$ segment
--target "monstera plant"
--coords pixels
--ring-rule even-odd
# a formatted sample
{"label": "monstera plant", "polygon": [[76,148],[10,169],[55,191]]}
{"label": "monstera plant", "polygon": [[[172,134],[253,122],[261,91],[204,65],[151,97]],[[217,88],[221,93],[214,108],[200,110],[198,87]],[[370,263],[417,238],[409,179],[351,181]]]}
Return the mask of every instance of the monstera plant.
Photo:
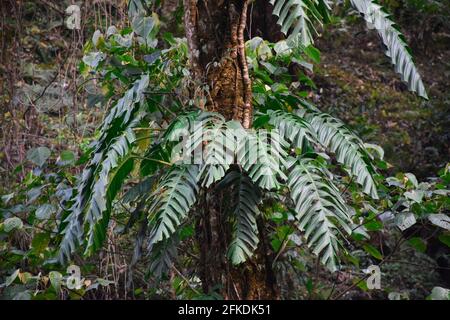
{"label": "monstera plant", "polygon": [[[366,196],[377,200],[376,170],[372,162],[375,153],[339,120],[317,109],[293,83],[298,74],[289,74],[291,65],[307,66],[308,55],[314,61],[317,51],[313,46],[316,30],[329,21],[333,2],[325,0],[183,0],[185,38],[176,38],[168,34],[159,35],[160,21],[154,10],[159,2],[133,0],[129,2],[130,27],[122,30],[110,27],[104,35],[98,30],[87,45],[80,71],[86,75],[97,74],[103,93],[101,100],[107,108],[105,117],[88,151],[89,159],[81,176],[71,205],[61,223],[60,261],[66,262],[80,248],[88,256],[103,246],[112,216],[126,206],[129,215],[129,227],[140,221],[133,263],[146,251],[152,275],[162,276],[171,270],[181,244],[192,246],[196,258],[195,271],[206,293],[216,290],[225,298],[276,298],[279,294],[273,266],[277,254],[270,245],[270,234],[273,229],[272,210],[274,202],[286,218],[280,222],[295,227],[306,246],[331,272],[338,270],[346,239],[355,229],[354,211],[347,203],[345,181],[355,182]],[[386,54],[411,91],[427,99],[426,91],[403,36],[382,7],[372,0],[350,0],[352,6],[379,35],[386,48]],[[273,29],[280,35],[273,44],[262,38],[273,39]],[[251,37],[250,29],[259,30],[258,38]]]}

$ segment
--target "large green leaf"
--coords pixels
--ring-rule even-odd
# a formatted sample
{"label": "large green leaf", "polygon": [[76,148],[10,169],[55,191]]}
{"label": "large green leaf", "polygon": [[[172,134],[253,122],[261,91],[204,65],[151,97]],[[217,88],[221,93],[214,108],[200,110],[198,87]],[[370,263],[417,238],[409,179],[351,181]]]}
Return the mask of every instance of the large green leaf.
{"label": "large green leaf", "polygon": [[383,7],[377,4],[375,0],[350,0],[351,3],[356,10],[363,15],[369,26],[376,29],[387,49],[386,54],[391,60],[395,67],[395,71],[401,75],[403,81],[405,81],[408,85],[409,90],[415,92],[420,96],[426,99],[428,99],[424,84],[412,58],[411,51],[407,45],[403,36],[393,21],[389,20],[389,14],[384,11]]}
{"label": "large green leaf", "polygon": [[[133,84],[109,111],[102,124],[99,137],[92,146],[91,160],[85,168],[79,181],[76,195],[69,214],[62,223],[62,230],[63,238],[60,244],[59,260],[63,261],[69,258],[78,245],[82,243],[85,230],[83,226],[87,220],[90,225],[88,245],[89,250],[98,247],[102,241],[101,235],[105,233],[107,219],[103,219],[102,213],[106,212],[105,218],[109,215],[107,211],[106,187],[108,183],[108,176],[111,171],[118,166],[117,161],[124,156],[134,135],[131,130],[140,120],[140,115],[136,115],[143,100],[144,91],[148,85],[149,81],[148,75],[144,75]],[[100,236],[95,242],[93,234]],[[103,220],[103,225],[96,223]],[[83,214],[88,211],[87,217]]]}
{"label": "large green leaf", "polygon": [[333,183],[330,177],[330,173],[316,161],[307,158],[298,159],[288,177],[288,184],[295,207],[296,217],[299,229],[305,232],[305,237],[308,241],[308,246],[313,247],[313,253],[321,257],[321,262],[334,272],[337,268],[338,262],[338,252],[340,244],[338,238],[341,233],[339,229],[343,229],[347,234],[351,234],[351,223],[349,211],[339,191]]}
{"label": "large green leaf", "polygon": [[274,111],[268,110],[269,119],[269,123],[273,125],[279,131],[280,135],[284,137],[285,140],[291,143],[295,147],[303,149],[307,143],[315,140],[315,134],[309,123],[301,117],[295,114],[281,110]]}
{"label": "large green leaf", "polygon": [[246,135],[242,136],[237,143],[237,161],[247,173],[254,183],[263,189],[270,190],[279,188],[281,185],[280,181],[288,179],[284,173],[283,170],[287,156],[285,149],[287,145],[286,141],[275,131],[261,131],[248,130]]}
{"label": "large green leaf", "polygon": [[160,183],[151,198],[151,204],[149,210],[149,214],[148,218],[152,228],[150,236],[150,245],[152,245],[169,238],[175,232],[177,227],[186,219],[190,209],[195,202],[198,189],[198,165],[175,165],[161,178]]}
{"label": "large green leaf", "polygon": [[226,188],[232,190],[234,203],[233,215],[234,227],[233,237],[228,252],[228,256],[232,263],[236,265],[245,262],[248,258],[252,256],[257,247],[259,240],[256,218],[260,213],[258,206],[261,200],[261,194],[258,188],[246,174],[236,171],[231,171],[217,186],[218,190]]}
{"label": "large green leaf", "polygon": [[155,173],[157,169],[162,167],[164,163],[174,163],[181,159],[183,162],[190,159],[183,159],[184,156],[198,147],[202,140],[203,136],[201,131],[205,124],[217,121],[224,121],[222,116],[218,114],[206,112],[201,112],[197,110],[182,114],[175,118],[166,129],[164,133],[146,152],[140,166],[141,174],[145,176],[150,175]]}
{"label": "large green leaf", "polygon": [[204,133],[203,142],[204,148],[203,155],[203,162],[200,169],[200,179],[202,187],[208,188],[210,185],[222,179],[232,163],[234,163],[236,151],[236,142],[243,137],[246,133],[240,123],[235,121],[217,123],[213,126],[206,127],[203,131]]}
{"label": "large green leaf", "polygon": [[274,5],[273,14],[279,17],[277,23],[281,26],[281,30],[285,35],[289,35],[290,38],[296,38],[299,40],[300,44],[306,47],[314,43],[312,33],[315,32],[314,22],[321,24],[322,22],[327,20],[327,12],[329,8],[326,2],[321,0],[270,0],[270,4]]}
{"label": "large green leaf", "polygon": [[177,245],[179,241],[177,235],[173,235],[169,238],[164,240],[150,246],[149,250],[150,254],[150,272],[154,275],[159,278],[168,271],[169,271],[173,263],[177,256]]}
{"label": "large green leaf", "polygon": [[373,176],[375,170],[372,164],[370,156],[367,152],[362,141],[348,128],[339,120],[326,113],[321,112],[307,102],[302,102],[305,109],[299,112],[302,117],[309,122],[315,133],[318,142],[336,155],[336,160],[347,168],[350,173],[363,188],[363,191],[374,199],[378,199],[378,195],[375,181]]}

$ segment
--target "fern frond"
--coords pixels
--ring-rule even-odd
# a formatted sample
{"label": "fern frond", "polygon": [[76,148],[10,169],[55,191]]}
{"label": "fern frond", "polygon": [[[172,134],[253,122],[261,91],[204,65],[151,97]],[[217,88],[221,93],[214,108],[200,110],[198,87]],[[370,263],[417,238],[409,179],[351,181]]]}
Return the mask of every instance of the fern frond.
{"label": "fern frond", "polygon": [[[132,169],[134,163],[132,159],[126,157],[132,144],[135,139],[132,129],[139,121],[135,121],[125,132],[114,141],[108,150],[105,150],[105,155],[101,163],[99,173],[95,177],[89,178],[92,182],[92,186],[89,191],[89,198],[84,205],[86,209],[78,210],[78,203],[67,219],[69,222],[66,228],[63,232],[64,236],[60,246],[61,252],[60,260],[64,261],[75,249],[76,245],[82,242],[84,225],[88,227],[88,241],[85,253],[90,253],[99,248],[104,241],[109,220],[109,214],[112,202],[126,177]],[[95,170],[89,168],[85,171],[89,174]],[[85,216],[80,215],[86,210]],[[82,181],[81,186],[85,186]]]}
{"label": "fern frond", "polygon": [[155,181],[157,177],[158,176],[153,176],[143,179],[143,180],[126,191],[121,200],[124,203],[138,202],[148,196]]}
{"label": "fern frond", "polygon": [[[192,118],[181,119],[179,126],[183,131],[185,139],[182,144],[178,144],[175,153],[180,153],[177,157],[182,163],[191,163],[200,164],[199,181],[202,187],[207,187],[223,178],[229,167],[234,162],[237,135],[244,135],[245,131],[239,123],[235,121],[226,122],[224,117],[220,114],[209,112],[199,112]],[[170,140],[179,141],[179,137],[180,133],[176,133],[172,128],[172,132],[168,138]]]}
{"label": "fern frond", "polygon": [[[183,114],[174,119],[156,143],[149,147],[141,162],[140,169],[142,175],[147,176],[153,174],[162,165],[154,160],[159,160],[165,162],[174,163],[180,160],[191,160],[182,158],[197,148],[200,144],[203,136],[201,130],[205,124],[217,121],[222,122],[224,121],[223,117],[219,114],[196,110]],[[180,143],[182,139],[185,144]],[[190,147],[192,150],[187,149]]]}
{"label": "fern frond", "polygon": [[58,259],[62,263],[70,258],[70,255],[75,251],[77,247],[82,241],[84,231],[82,227],[83,223],[83,210],[86,200],[86,194],[92,182],[95,170],[95,164],[91,164],[83,170],[80,182],[78,186],[78,194],[73,205],[70,209],[70,213],[62,223],[66,224],[61,233],[63,237],[59,246]]}
{"label": "fern frond", "polygon": [[159,185],[151,197],[151,204],[149,210],[150,213],[148,217],[149,222],[152,226],[150,237],[150,245],[153,245],[165,239],[168,239],[175,232],[177,227],[186,219],[190,209],[195,202],[198,189],[198,165],[173,165],[170,169],[161,179]]}
{"label": "fern frond", "polygon": [[[62,263],[71,256],[70,255],[83,240],[84,230],[83,226],[85,219],[84,212],[94,192],[101,193],[99,190],[94,190],[94,182],[99,183],[98,175],[104,167],[102,164],[105,157],[111,149],[109,147],[112,141],[123,135],[132,122],[134,121],[133,116],[140,107],[143,97],[143,93],[149,82],[148,75],[143,75],[117,102],[111,109],[106,117],[100,130],[100,138],[92,145],[92,157],[89,163],[83,171],[81,178],[78,184],[78,191],[71,208],[70,213],[64,221],[65,226],[62,231],[63,237],[60,246],[58,257]],[[105,208],[104,203],[101,199],[98,208],[101,212]],[[106,184],[105,177],[100,177],[101,183]],[[103,192],[102,197],[107,195]]]}
{"label": "fern frond", "polygon": [[159,279],[170,270],[174,262],[177,258],[177,245],[179,240],[177,235],[173,235],[169,238],[154,244],[150,245],[149,249],[150,255],[150,272]]}
{"label": "fern frond", "polygon": [[363,15],[369,26],[376,29],[387,49],[386,54],[391,60],[395,67],[395,71],[401,75],[403,81],[407,83],[410,91],[415,92],[420,96],[428,100],[428,97],[420,75],[415,65],[412,57],[410,48],[407,45],[403,36],[393,21],[389,19],[389,14],[384,11],[383,7],[378,4],[373,0],[350,0],[351,3],[358,12]]}
{"label": "fern frond", "polygon": [[234,225],[233,237],[228,250],[228,257],[234,265],[242,263],[252,256],[257,247],[259,240],[256,218],[260,213],[258,206],[261,200],[261,194],[259,189],[248,176],[241,172],[236,171],[232,171],[217,185],[217,189],[228,188],[232,188],[233,196],[236,203],[233,211]]}
{"label": "fern frond", "polygon": [[135,140],[133,129],[139,122],[140,118],[137,118],[124,133],[113,141],[108,150],[101,164],[101,169],[96,180],[93,185],[91,198],[87,205],[84,223],[88,230],[87,234],[88,242],[85,250],[85,254],[89,254],[100,248],[106,236],[106,232],[109,221],[109,216],[111,208],[112,202],[127,176],[133,170],[134,159],[127,157],[131,147]]}
{"label": "fern frond", "polygon": [[[282,32],[290,37],[298,37],[302,45],[307,46],[314,43],[312,33],[316,31],[312,22],[317,22],[321,23],[323,19],[318,9],[318,8],[323,9],[325,3],[320,0],[270,0],[270,4],[274,5],[273,14],[279,17],[277,22],[281,27]],[[326,5],[324,9],[328,9]]]}
{"label": "fern frond", "polygon": [[316,137],[320,144],[327,148],[336,155],[336,160],[349,170],[350,174],[355,178],[357,183],[363,187],[363,191],[374,199],[378,199],[378,195],[375,181],[373,175],[375,171],[370,159],[370,155],[366,151],[363,142],[348,128],[339,120],[328,114],[320,112],[310,104],[303,102],[303,105],[306,109],[303,115],[304,119],[308,121],[315,132]]}
{"label": "fern frond", "polygon": [[207,188],[214,183],[222,179],[225,175],[231,164],[234,162],[236,150],[236,142],[243,137],[246,133],[244,129],[238,121],[230,121],[228,123],[220,122],[213,126],[205,129],[204,132],[203,144],[205,145],[204,149],[203,162],[201,166],[199,175],[202,187],[206,187]]}
{"label": "fern frond", "polygon": [[321,257],[321,262],[325,265],[332,271],[337,270],[338,259],[339,241],[337,237],[341,232],[339,228],[343,229],[349,234],[351,234],[351,221],[343,198],[329,177],[330,173],[325,169],[311,159],[304,158],[298,160],[289,174],[288,181],[291,197],[293,199],[295,206],[296,217],[299,223],[298,228],[305,232],[305,237],[308,242],[308,246],[313,248],[313,253]]}
{"label": "fern frond", "polygon": [[269,119],[269,123],[273,125],[280,133],[286,141],[291,142],[291,145],[303,149],[306,144],[315,140],[313,130],[308,122],[302,118],[295,114],[281,110],[272,111],[270,110],[268,111]]}
{"label": "fern frond", "polygon": [[237,143],[237,161],[248,174],[255,184],[262,188],[267,190],[276,189],[280,187],[279,179],[286,180],[287,178],[282,169],[285,165],[287,143],[276,131],[267,132],[262,130],[258,131],[249,130]]}
{"label": "fern frond", "polygon": [[102,123],[102,127],[100,131],[104,134],[106,134],[110,128],[114,121],[120,118],[121,123],[128,124],[135,109],[134,108],[140,104],[144,97],[144,91],[147,87],[149,83],[149,76],[145,74],[146,75],[142,75],[140,79],[136,80],[132,87],[125,93],[109,111]]}

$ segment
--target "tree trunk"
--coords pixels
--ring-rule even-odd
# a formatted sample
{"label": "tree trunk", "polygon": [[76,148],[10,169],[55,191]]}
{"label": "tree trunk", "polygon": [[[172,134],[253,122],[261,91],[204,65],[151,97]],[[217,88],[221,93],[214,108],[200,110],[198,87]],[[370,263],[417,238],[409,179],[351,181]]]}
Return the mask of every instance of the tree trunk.
{"label": "tree trunk", "polygon": [[204,109],[221,113],[228,119],[240,120],[246,129],[251,126],[251,85],[245,55],[244,29],[246,25],[248,0],[231,0],[227,1],[221,0],[214,1],[198,0],[184,0],[185,16],[185,26],[189,49],[191,68],[194,80],[199,85],[203,85],[203,92],[196,93],[206,98]]}
{"label": "tree trunk", "polygon": [[[200,106],[203,110],[218,112],[228,120],[234,119],[241,122],[244,128],[250,128],[252,124],[252,87],[245,52],[245,32],[248,15],[249,0],[184,0],[185,20],[185,30],[189,49],[190,67],[194,83],[192,96],[197,101],[206,101]],[[217,291],[226,299],[278,299],[275,277],[272,271],[272,263],[262,222],[258,227],[261,237],[260,245],[251,260],[237,267],[233,267],[226,258],[226,252],[232,235],[225,217],[224,194],[217,194],[209,190],[201,196],[200,207],[201,215],[196,228],[196,234],[200,249],[200,277],[205,292]]]}

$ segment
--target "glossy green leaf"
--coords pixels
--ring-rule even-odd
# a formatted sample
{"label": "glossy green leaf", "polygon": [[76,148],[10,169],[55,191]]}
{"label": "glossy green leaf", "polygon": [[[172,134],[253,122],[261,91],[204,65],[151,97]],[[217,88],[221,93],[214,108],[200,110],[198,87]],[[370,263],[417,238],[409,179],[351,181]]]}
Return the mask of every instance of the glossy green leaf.
{"label": "glossy green leaf", "polygon": [[365,244],[363,247],[365,251],[371,255],[373,257],[379,260],[382,260],[383,258],[383,257],[380,251],[372,245],[370,244]]}

